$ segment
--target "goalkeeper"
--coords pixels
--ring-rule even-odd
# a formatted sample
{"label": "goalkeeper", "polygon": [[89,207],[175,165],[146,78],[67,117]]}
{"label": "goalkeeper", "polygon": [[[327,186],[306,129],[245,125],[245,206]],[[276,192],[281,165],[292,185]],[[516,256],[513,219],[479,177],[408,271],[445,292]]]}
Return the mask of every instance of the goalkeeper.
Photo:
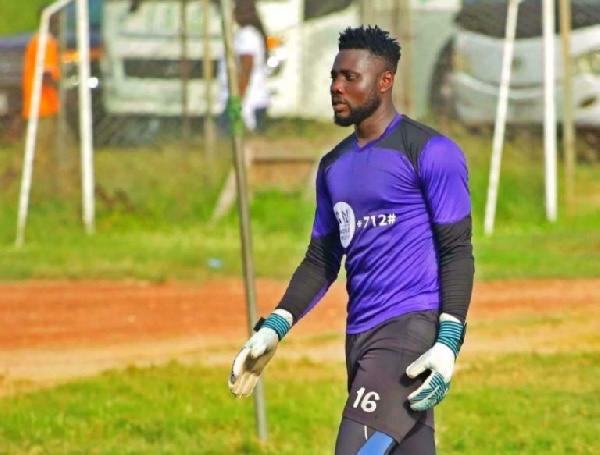
{"label": "goalkeeper", "polygon": [[229,388],[237,397],[250,395],[263,369],[288,331],[318,302],[338,275],[342,256],[346,254],[347,287],[348,291],[346,353],[348,396],[342,416],[335,448],[336,455],[373,454],[435,455],[433,408],[446,396],[465,331],[465,321],[471,295],[474,270],[471,239],[471,206],[466,162],[461,150],[454,142],[432,129],[396,112],[392,99],[392,88],[400,53],[400,45],[379,27],[347,28],[339,37],[339,51],[332,66],[330,87],[335,124],[354,127],[354,132],[321,159],[316,182],[316,211],[310,243],[305,257],[295,272],[283,297],[275,310],[257,325],[256,332],[235,358],[229,380]]}

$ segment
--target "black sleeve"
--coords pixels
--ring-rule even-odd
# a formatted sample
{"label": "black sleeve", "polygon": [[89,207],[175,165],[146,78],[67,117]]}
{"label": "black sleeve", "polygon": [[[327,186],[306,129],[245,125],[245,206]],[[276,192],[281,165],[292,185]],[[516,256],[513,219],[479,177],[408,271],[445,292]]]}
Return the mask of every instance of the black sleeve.
{"label": "black sleeve", "polygon": [[338,233],[324,237],[311,239],[308,249],[303,260],[296,270],[292,277],[285,293],[277,308],[286,310],[292,314],[295,323],[317,303],[337,277],[339,272],[342,255]]}
{"label": "black sleeve", "polygon": [[465,322],[468,308],[470,303],[473,285],[474,265],[473,250],[471,240],[472,226],[471,215],[458,222],[446,224],[434,224],[433,228],[438,243],[441,290],[441,312],[457,317],[461,322]]}

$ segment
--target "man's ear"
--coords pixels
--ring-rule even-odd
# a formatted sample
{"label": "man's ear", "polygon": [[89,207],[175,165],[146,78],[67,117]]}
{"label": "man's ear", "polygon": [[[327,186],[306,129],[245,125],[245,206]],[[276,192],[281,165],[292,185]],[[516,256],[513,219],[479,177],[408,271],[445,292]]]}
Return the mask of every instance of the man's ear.
{"label": "man's ear", "polygon": [[382,93],[386,92],[392,88],[393,87],[394,77],[395,76],[393,72],[388,70],[387,70],[382,73],[380,80],[380,92]]}

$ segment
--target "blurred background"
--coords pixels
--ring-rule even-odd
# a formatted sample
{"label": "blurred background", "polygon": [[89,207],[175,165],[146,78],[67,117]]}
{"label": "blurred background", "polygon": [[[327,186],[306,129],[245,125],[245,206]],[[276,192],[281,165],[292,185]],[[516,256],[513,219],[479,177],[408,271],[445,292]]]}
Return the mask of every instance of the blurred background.
{"label": "blurred background", "polygon": [[[91,90],[94,166],[95,234],[86,234],[82,224],[80,112],[76,7],[68,2],[56,12],[60,76],[56,81],[60,105],[50,130],[40,123],[24,247],[14,247],[27,131],[22,98],[26,50],[39,25],[41,0],[2,0],[0,10],[0,453],[279,453],[300,454],[331,453],[344,398],[343,333],[346,300],[342,278],[281,348],[281,358],[267,374],[270,441],[261,445],[255,437],[251,402],[231,401],[225,383],[229,363],[247,334],[239,234],[232,174],[232,145],[219,123],[226,106],[219,71],[224,52],[219,3],[213,0],[89,0],[90,78],[82,83]],[[334,126],[328,85],[339,32],[350,25],[377,24],[399,40],[403,50],[394,95],[398,110],[449,135],[463,148],[469,164],[473,209],[476,279],[469,333],[451,397],[439,407],[437,435],[441,453],[600,454],[597,437],[600,361],[600,64],[600,0],[570,0],[571,104],[566,107],[559,2],[555,1],[555,50],[558,175],[558,220],[548,222],[544,206],[544,50],[541,0],[523,0],[519,8],[507,112],[507,123],[494,233],[486,237],[483,226],[507,16],[507,0],[256,0],[265,32],[267,116],[261,129],[245,131],[254,255],[261,314],[275,306],[308,244],[314,209],[314,174],[319,158],[352,131]],[[568,173],[562,120],[570,108],[574,126],[574,168]]]}
{"label": "blurred background", "polygon": [[[292,118],[329,121],[331,116],[328,90],[331,61],[337,50],[337,35],[343,27],[378,23],[401,42],[403,54],[395,97],[400,110],[414,117],[439,122],[451,120],[474,129],[484,129],[494,123],[500,80],[503,38],[505,33],[507,0],[376,0],[369,2],[354,0],[256,0],[266,34],[268,86],[270,96],[269,115],[275,119]],[[170,133],[197,137],[203,133],[202,123],[206,117],[217,117],[224,109],[217,72],[224,51],[218,1],[184,0],[180,1],[90,0],[89,5],[89,26],[92,78],[87,82],[93,94],[93,136],[98,149],[111,145],[151,147]],[[519,13],[508,117],[509,123],[526,126],[541,125],[543,118],[543,52],[541,0],[522,2]],[[598,79],[600,60],[598,53],[598,3],[594,0],[571,0],[572,31],[571,36],[574,116],[579,135],[596,145],[598,126]],[[26,43],[38,25],[38,9],[43,3],[29,0],[30,8],[4,1],[0,98],[0,129],[4,134],[21,112],[21,77]],[[70,3],[57,14],[64,25],[57,38],[61,47],[63,106],[60,116],[69,133],[77,134],[77,64],[75,3]],[[556,30],[557,112],[562,119],[562,62],[559,31],[559,4],[556,0]],[[591,146],[580,153],[588,159],[596,159]]]}

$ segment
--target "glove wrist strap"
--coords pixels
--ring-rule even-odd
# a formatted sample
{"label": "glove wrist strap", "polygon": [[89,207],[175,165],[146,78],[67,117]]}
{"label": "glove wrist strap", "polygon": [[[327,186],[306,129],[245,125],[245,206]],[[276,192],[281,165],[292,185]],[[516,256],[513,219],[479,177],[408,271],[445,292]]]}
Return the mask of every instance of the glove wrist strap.
{"label": "glove wrist strap", "polygon": [[287,317],[289,313],[286,312],[282,314],[283,310],[275,310],[265,319],[261,318],[258,322],[254,328],[254,330],[258,330],[261,328],[266,327],[270,328],[276,332],[280,342],[284,338],[291,328],[291,321],[290,323],[291,314],[289,318]]}
{"label": "glove wrist strap", "polygon": [[461,345],[461,340],[463,332],[463,326],[460,322],[448,321],[441,321],[439,325],[437,341],[438,342],[445,345],[449,347],[457,358]]}

